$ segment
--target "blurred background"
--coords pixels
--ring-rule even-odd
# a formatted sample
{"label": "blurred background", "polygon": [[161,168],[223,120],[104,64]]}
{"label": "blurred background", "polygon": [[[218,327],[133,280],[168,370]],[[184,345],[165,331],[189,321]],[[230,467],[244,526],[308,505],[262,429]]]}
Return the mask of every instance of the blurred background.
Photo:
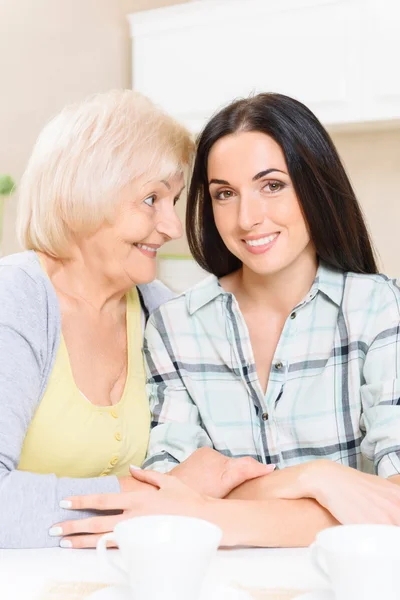
{"label": "blurred background", "polygon": [[[213,112],[236,97],[259,91],[276,91],[294,96],[309,106],[330,131],[361,202],[380,258],[381,269],[391,276],[400,276],[400,79],[398,66],[400,55],[400,8],[397,0],[168,0],[0,0],[0,173],[8,173],[15,179],[17,192],[4,200],[4,220],[1,253],[8,254],[19,250],[15,236],[15,220],[19,180],[37,135],[45,123],[66,104],[94,93],[118,87],[134,87],[145,93],[197,133]],[[190,259],[186,239],[166,244],[159,259],[160,276],[176,290],[186,288],[203,275]],[[185,204],[181,201],[179,211],[183,218]]]}

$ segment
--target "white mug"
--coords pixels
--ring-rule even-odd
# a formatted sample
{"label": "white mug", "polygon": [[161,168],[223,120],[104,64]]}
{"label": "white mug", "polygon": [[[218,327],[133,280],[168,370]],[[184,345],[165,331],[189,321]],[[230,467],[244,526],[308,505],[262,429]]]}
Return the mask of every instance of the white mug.
{"label": "white mug", "polygon": [[331,585],[334,592],[336,600],[400,600],[400,527],[388,525],[344,525],[326,529],[317,534],[316,540],[311,547],[311,557],[315,567]]}
{"label": "white mug", "polygon": [[[200,595],[203,582],[211,561],[215,555],[222,538],[221,528],[207,521],[195,518],[167,515],[135,517],[118,523],[113,532],[103,535],[97,545],[97,553],[124,575],[134,600],[197,600]],[[112,541],[118,545],[119,551],[107,550],[107,541]]]}

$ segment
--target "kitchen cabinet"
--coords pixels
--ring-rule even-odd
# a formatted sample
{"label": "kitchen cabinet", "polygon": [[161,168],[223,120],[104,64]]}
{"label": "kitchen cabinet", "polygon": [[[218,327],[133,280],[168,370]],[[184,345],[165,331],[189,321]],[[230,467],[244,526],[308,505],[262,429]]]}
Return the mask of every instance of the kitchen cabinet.
{"label": "kitchen cabinet", "polygon": [[362,114],[366,120],[376,120],[389,119],[400,116],[400,0],[366,0],[364,10],[362,14],[363,27],[362,84]]}
{"label": "kitchen cabinet", "polygon": [[262,91],[274,91],[294,96],[309,106],[326,125],[343,125],[400,119],[400,81],[398,63],[400,56],[400,2],[396,0],[203,0],[129,15],[132,43],[133,87],[143,92],[194,131],[199,131],[214,112],[234,99]]}

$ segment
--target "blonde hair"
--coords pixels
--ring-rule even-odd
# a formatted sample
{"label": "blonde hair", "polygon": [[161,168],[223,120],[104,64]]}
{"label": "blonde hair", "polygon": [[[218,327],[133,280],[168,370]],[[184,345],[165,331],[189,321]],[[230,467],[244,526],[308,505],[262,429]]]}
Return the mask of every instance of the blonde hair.
{"label": "blonde hair", "polygon": [[68,106],[44,127],[35,145],[19,187],[19,202],[17,227],[19,240],[24,248],[41,251],[57,258],[68,258],[68,251],[73,235],[90,235],[105,221],[112,218],[121,191],[141,175],[148,175],[150,179],[165,179],[184,170],[190,162],[194,148],[189,132],[140,93],[130,90],[114,90],[107,93],[97,94],[78,104]]}

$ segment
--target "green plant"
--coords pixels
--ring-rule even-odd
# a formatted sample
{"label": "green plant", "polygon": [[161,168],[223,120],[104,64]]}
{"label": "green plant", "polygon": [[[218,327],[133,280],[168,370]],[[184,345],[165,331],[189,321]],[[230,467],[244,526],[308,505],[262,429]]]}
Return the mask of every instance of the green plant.
{"label": "green plant", "polygon": [[4,209],[4,205],[5,197],[11,195],[15,188],[15,184],[11,176],[3,174],[5,175],[0,175],[0,243],[2,239],[3,225]]}
{"label": "green plant", "polygon": [[0,195],[6,196],[11,194],[15,188],[15,184],[11,176],[9,175],[0,175]]}

